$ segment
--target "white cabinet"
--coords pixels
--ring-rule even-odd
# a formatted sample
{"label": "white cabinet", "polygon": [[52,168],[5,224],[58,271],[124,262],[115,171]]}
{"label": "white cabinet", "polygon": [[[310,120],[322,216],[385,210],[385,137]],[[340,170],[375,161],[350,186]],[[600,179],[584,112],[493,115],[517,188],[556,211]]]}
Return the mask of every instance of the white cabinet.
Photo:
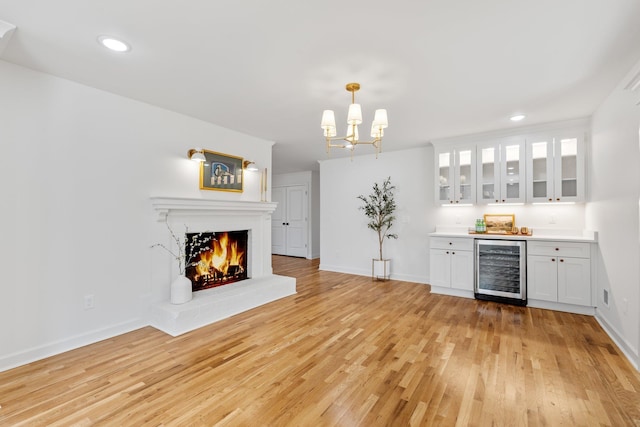
{"label": "white cabinet", "polygon": [[580,243],[545,241],[536,242],[530,241],[527,246],[528,256],[527,278],[528,286],[528,298],[531,299],[571,304],[585,306],[591,306],[591,276],[590,245],[586,243]]}
{"label": "white cabinet", "polygon": [[430,248],[430,281],[432,286],[457,289],[462,290],[473,291],[473,267],[474,263],[473,254],[473,239],[469,238],[452,238],[432,237]]}
{"label": "white cabinet", "polygon": [[477,204],[516,203],[525,203],[525,138],[513,138],[477,144]]}
{"label": "white cabinet", "polygon": [[527,161],[526,165],[527,175],[527,201],[533,203],[582,202],[585,198],[584,140],[582,131],[565,131],[563,132],[527,137]]}
{"label": "white cabinet", "polygon": [[436,204],[468,204],[475,203],[476,199],[476,159],[475,161],[476,148],[474,144],[469,146],[449,147],[436,147],[435,152],[435,192]]}
{"label": "white cabinet", "polygon": [[296,186],[276,187],[272,187],[272,201],[279,203],[272,216],[272,254],[304,257],[307,255],[307,241],[308,219],[307,211],[308,199],[307,187],[304,185],[294,185]]}

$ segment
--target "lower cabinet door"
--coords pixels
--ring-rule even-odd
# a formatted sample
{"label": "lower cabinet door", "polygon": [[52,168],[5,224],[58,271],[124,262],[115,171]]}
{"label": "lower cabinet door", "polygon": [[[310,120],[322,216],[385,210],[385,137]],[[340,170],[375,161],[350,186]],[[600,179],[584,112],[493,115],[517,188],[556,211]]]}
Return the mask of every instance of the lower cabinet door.
{"label": "lower cabinet door", "polygon": [[582,258],[558,258],[558,302],[587,306],[591,306],[590,265],[590,260]]}
{"label": "lower cabinet door", "polygon": [[456,250],[451,252],[451,287],[457,289],[472,291],[474,290],[474,260],[472,251],[464,251]]}
{"label": "lower cabinet door", "polygon": [[558,272],[558,258],[547,256],[528,255],[527,259],[528,263],[527,268],[527,283],[528,289],[527,293],[528,299],[542,300],[558,302],[558,280],[557,276]]}
{"label": "lower cabinet door", "polygon": [[451,265],[450,250],[435,249],[430,249],[430,283],[432,286],[445,287],[450,287],[451,271]]}

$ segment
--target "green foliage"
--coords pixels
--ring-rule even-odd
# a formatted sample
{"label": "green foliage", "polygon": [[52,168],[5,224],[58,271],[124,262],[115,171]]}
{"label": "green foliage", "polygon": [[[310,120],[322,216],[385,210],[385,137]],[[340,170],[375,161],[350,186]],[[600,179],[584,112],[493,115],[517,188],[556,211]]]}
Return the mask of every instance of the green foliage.
{"label": "green foliage", "polygon": [[378,234],[379,248],[379,259],[383,260],[383,243],[385,238],[394,239],[398,238],[397,234],[389,233],[389,229],[393,226],[395,219],[394,213],[396,208],[393,191],[396,187],[391,184],[390,177],[384,180],[381,187],[378,183],[374,183],[372,193],[367,196],[360,195],[356,197],[364,203],[360,208],[370,220],[367,226]]}

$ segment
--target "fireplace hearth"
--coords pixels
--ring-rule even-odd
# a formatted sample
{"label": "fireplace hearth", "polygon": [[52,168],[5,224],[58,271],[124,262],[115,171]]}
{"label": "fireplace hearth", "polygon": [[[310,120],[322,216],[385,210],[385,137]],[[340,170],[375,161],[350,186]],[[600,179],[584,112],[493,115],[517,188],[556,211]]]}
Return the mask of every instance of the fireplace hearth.
{"label": "fireplace hearth", "polygon": [[187,233],[185,253],[189,255],[189,259],[186,270],[186,276],[192,281],[192,288],[193,292],[228,284],[247,279],[248,229],[239,231],[215,232]]}

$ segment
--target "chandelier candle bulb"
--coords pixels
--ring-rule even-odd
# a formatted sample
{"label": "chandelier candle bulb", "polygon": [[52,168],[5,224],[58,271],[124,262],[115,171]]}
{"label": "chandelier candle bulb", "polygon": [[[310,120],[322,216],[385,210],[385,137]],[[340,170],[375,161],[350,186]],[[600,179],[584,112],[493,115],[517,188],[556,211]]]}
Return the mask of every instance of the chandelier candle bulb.
{"label": "chandelier candle bulb", "polygon": [[362,123],[362,115],[361,108],[360,104],[351,104],[349,107],[347,120],[348,124],[353,125],[357,125]]}
{"label": "chandelier candle bulb", "polygon": [[377,109],[375,112],[374,118],[374,122],[373,123],[377,126],[381,127],[383,129],[388,127],[388,122],[387,113],[386,109]]}
{"label": "chandelier candle bulb", "polygon": [[335,129],[336,127],[335,119],[335,115],[333,110],[324,110],[322,116],[321,127],[327,131],[331,128]]}

